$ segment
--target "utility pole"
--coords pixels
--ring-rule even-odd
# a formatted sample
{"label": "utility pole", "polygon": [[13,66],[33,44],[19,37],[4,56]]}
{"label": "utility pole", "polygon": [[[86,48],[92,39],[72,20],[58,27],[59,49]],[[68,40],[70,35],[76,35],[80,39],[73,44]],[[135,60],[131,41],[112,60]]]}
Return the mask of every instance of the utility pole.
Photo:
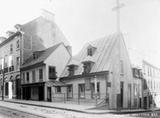
{"label": "utility pole", "polygon": [[120,31],[120,10],[123,6],[124,8],[124,4],[122,4],[118,1],[120,0],[116,0],[116,4],[118,4],[113,8],[111,9],[114,11],[116,11],[116,15],[117,29],[117,33],[120,33],[121,29]]}

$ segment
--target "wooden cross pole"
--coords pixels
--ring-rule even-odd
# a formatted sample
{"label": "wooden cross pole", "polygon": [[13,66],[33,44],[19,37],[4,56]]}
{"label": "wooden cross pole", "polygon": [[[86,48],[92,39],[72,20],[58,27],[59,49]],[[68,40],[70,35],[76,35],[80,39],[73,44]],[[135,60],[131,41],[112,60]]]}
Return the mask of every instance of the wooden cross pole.
{"label": "wooden cross pole", "polygon": [[117,15],[116,21],[117,23],[117,32],[120,33],[120,10],[123,6],[124,8],[124,4],[120,4],[119,0],[116,0],[116,4],[118,4],[113,8],[111,9],[114,11],[116,11]]}

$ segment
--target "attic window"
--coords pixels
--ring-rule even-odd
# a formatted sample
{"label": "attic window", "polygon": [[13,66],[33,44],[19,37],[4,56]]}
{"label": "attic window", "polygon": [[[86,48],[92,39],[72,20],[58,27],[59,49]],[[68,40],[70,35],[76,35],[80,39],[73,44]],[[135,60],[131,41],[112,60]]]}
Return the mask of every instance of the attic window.
{"label": "attic window", "polygon": [[76,65],[69,65],[68,68],[69,76],[73,76],[75,73],[75,71]]}
{"label": "attic window", "polygon": [[86,74],[84,73],[89,73],[91,70],[92,66],[92,62],[87,62],[83,63],[84,65],[83,66],[84,70],[83,73]]}
{"label": "attic window", "polygon": [[37,59],[38,57],[34,52],[33,55],[33,59]]}
{"label": "attic window", "polygon": [[88,48],[87,53],[88,56],[92,56],[93,54],[93,52],[92,48]]}
{"label": "attic window", "polygon": [[94,52],[95,52],[96,48],[92,46],[89,46],[87,49],[87,55],[89,56],[93,56]]}

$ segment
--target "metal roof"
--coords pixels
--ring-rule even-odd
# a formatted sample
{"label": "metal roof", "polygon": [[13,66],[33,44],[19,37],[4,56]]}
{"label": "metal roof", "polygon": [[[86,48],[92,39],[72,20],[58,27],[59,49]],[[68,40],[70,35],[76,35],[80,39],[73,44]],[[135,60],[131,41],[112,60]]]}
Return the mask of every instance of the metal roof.
{"label": "metal roof", "polygon": [[[92,56],[92,60],[94,60],[94,63],[91,70],[91,73],[96,72],[104,71],[108,71],[110,67],[110,64],[109,59],[113,48],[118,38],[123,38],[122,34],[118,35],[120,34],[112,34],[114,35],[110,35],[94,41],[88,43],[84,45],[84,46],[80,52],[75,56],[74,56],[69,63],[73,60],[72,59],[76,59],[79,63],[78,67],[75,71],[75,75],[77,75],[82,74],[83,70],[83,64],[82,62],[88,57],[87,52],[87,48],[93,44],[96,49],[93,55]],[[68,75],[68,70],[67,68],[69,67],[66,67],[61,77],[69,76]]]}

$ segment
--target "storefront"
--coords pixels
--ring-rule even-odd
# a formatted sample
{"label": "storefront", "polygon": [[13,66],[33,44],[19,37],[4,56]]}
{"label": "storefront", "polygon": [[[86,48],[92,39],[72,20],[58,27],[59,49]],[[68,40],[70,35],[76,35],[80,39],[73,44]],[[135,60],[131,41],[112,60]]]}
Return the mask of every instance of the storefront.
{"label": "storefront", "polygon": [[22,99],[27,100],[33,100],[44,101],[45,97],[45,92],[44,91],[45,87],[44,89],[45,85],[45,82],[41,82],[37,83],[25,84],[22,85]]}

